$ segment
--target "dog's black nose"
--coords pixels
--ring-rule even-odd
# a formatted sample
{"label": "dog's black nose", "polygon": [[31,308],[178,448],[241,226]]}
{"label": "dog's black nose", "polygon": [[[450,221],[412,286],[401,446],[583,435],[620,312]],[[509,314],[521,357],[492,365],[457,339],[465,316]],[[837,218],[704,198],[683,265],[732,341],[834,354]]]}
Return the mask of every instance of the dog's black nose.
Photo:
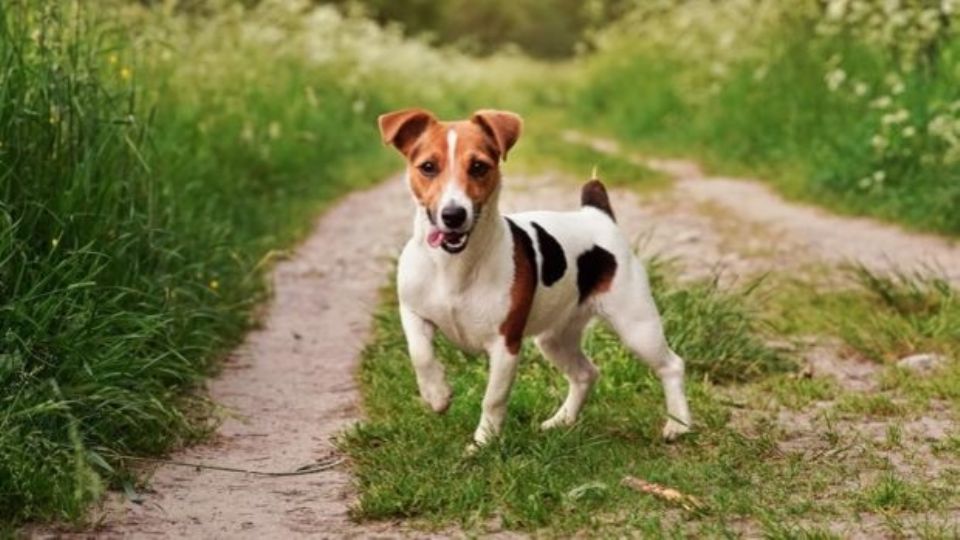
{"label": "dog's black nose", "polygon": [[460,227],[465,223],[467,216],[467,212],[464,207],[456,206],[447,206],[441,210],[441,218],[444,225],[451,229],[456,229]]}

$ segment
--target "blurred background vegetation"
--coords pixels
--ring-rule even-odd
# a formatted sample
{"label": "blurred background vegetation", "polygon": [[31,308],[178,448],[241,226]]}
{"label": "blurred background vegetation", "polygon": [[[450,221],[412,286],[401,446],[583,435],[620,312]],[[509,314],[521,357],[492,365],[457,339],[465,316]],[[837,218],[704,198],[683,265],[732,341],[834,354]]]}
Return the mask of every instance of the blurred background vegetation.
{"label": "blurred background vegetation", "polygon": [[[464,52],[476,55],[487,55],[507,50],[518,50],[533,57],[547,59],[561,59],[586,50],[586,36],[623,15],[636,4],[636,0],[452,0],[444,1],[422,0],[311,0],[313,5],[334,5],[344,13],[369,18],[384,26],[396,25],[405,35],[421,39],[432,45],[453,46]],[[140,0],[145,5],[169,5],[179,12],[198,14],[215,12],[224,3],[208,0],[181,0],[172,3],[164,0]],[[262,4],[266,0],[235,0],[248,8]]]}
{"label": "blurred background vegetation", "polygon": [[377,181],[397,166],[380,146],[374,118],[384,110],[413,105],[431,107],[443,116],[462,116],[479,107],[509,107],[525,115],[533,138],[555,137],[564,126],[613,135],[645,151],[700,156],[716,167],[761,174],[787,193],[847,212],[881,216],[915,227],[960,234],[960,28],[957,1],[765,0],[551,0],[309,2],[305,0],[106,0],[93,4],[79,0],[6,0],[0,3],[0,520],[7,524],[35,518],[79,520],[108,485],[121,486],[133,480],[122,454],[159,454],[205,434],[209,409],[197,389],[250,324],[251,308],[264,297],[263,274],[273,257],[305,234],[315,213],[343,192]]}

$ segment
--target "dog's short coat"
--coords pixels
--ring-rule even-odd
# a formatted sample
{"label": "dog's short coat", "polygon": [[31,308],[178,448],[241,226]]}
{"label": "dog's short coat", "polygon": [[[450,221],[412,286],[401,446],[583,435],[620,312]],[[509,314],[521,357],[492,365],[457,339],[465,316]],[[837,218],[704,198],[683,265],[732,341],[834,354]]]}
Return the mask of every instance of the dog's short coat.
{"label": "dog's short coat", "polygon": [[442,122],[423,109],[407,109],[379,116],[379,125],[384,142],[393,145],[407,158],[407,182],[417,205],[412,236],[401,253],[397,272],[401,319],[421,396],[435,412],[444,412],[452,398],[442,365],[434,356],[432,341],[436,329],[465,350],[489,353],[489,378],[474,442],[481,446],[500,433],[524,335],[535,336],[538,347],[567,376],[569,393],[557,412],[541,425],[544,429],[573,424],[599,371],[580,349],[583,329],[595,314],[607,320],[625,343],[657,373],[664,387],[668,416],[662,435],[669,440],[689,430],[691,419],[683,388],[684,361],[669,348],[642,263],[637,259],[617,225],[604,186],[595,178],[582,187],[582,207],[575,212],[535,211],[502,216],[497,206],[501,180],[499,165],[521,134],[521,117],[505,111],[481,110],[465,121]]}

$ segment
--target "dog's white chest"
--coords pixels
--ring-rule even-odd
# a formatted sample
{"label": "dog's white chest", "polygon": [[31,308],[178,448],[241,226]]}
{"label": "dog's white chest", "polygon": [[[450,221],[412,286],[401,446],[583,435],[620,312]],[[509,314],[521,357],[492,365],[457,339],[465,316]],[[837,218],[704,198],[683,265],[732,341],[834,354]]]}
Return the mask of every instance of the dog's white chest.
{"label": "dog's white chest", "polygon": [[498,291],[474,287],[458,291],[440,278],[429,283],[429,291],[420,297],[420,302],[414,301],[413,309],[435,325],[451,341],[460,347],[473,352],[482,351],[498,334],[498,329],[506,308]]}
{"label": "dog's white chest", "polygon": [[398,273],[398,289],[401,301],[418,315],[435,325],[448,339],[461,348],[474,352],[483,351],[499,334],[499,328],[509,308],[509,281],[504,283],[497,280],[479,276],[465,282],[442,272],[437,272],[430,262],[422,258],[414,251],[406,251],[401,257]]}

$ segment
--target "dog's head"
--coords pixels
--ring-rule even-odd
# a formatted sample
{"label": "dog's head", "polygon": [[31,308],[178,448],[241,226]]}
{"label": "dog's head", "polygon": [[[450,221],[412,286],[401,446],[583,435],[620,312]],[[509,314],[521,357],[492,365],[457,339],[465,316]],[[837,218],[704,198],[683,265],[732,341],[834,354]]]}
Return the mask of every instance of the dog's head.
{"label": "dog's head", "polygon": [[407,160],[407,175],[412,193],[417,203],[424,207],[431,224],[426,240],[431,247],[440,247],[449,253],[458,253],[465,249],[472,231],[484,206],[498,190],[501,179],[499,166],[519,137],[522,127],[522,119],[514,113],[494,110],[479,110],[468,120],[449,122],[439,121],[431,112],[421,109],[406,109],[379,116],[379,125],[384,143],[393,145]]}

